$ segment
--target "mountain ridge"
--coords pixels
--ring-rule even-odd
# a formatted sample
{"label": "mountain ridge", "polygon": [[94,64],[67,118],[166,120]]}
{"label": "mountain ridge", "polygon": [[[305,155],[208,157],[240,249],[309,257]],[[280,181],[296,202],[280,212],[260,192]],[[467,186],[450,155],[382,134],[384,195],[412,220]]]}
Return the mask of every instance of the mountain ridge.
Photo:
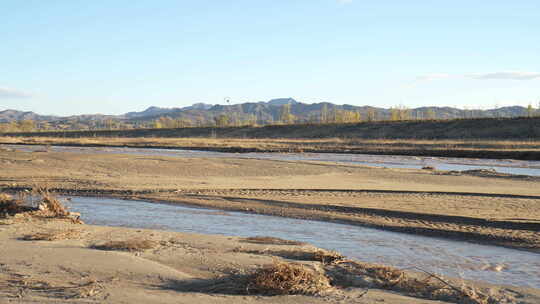
{"label": "mountain ridge", "polygon": [[[41,122],[77,121],[81,122],[115,120],[137,122],[142,122],[155,120],[163,116],[176,119],[212,121],[216,116],[225,115],[237,117],[247,117],[260,123],[279,121],[283,105],[290,104],[290,112],[300,121],[309,121],[320,116],[323,111],[348,111],[360,113],[361,119],[366,119],[370,112],[376,114],[378,120],[390,119],[392,110],[388,108],[377,107],[365,105],[361,106],[344,104],[340,105],[329,102],[309,103],[300,102],[292,98],[278,98],[267,101],[249,102],[234,104],[210,104],[199,102],[189,106],[168,108],[155,106],[151,106],[142,111],[131,111],[121,115],[89,114],[73,115],[69,116],[43,115],[30,111],[20,111],[11,109],[0,111],[0,123],[7,123],[15,121],[30,120]],[[411,119],[423,119],[427,118],[440,119],[448,119],[478,117],[517,117],[530,115],[526,107],[518,106],[512,106],[482,110],[469,110],[450,107],[424,106],[405,110]]]}

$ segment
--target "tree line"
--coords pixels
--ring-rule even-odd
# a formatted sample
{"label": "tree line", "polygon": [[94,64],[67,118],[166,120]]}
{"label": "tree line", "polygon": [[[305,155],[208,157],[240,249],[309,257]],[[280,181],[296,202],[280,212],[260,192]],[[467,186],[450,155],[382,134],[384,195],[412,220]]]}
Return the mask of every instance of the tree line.
{"label": "tree line", "polygon": [[[362,112],[355,110],[346,110],[335,106],[330,108],[325,103],[319,112],[302,117],[293,114],[291,104],[286,104],[281,106],[277,117],[264,120],[254,114],[231,112],[220,113],[210,117],[204,117],[200,115],[193,117],[176,117],[162,116],[150,121],[130,121],[110,118],[91,120],[71,119],[59,121],[41,121],[25,120],[0,123],[0,132],[4,133],[13,132],[22,132],[68,130],[107,130],[140,129],[179,128],[200,127],[229,127],[275,125],[284,124],[318,124],[353,123],[383,121],[430,120],[443,119],[432,109],[428,108],[423,111],[413,110],[402,105],[389,108],[389,112],[381,113],[375,108],[368,108]],[[460,112],[463,119],[484,117],[481,111],[466,108]],[[531,105],[526,108],[526,117],[533,117],[540,116],[540,102],[538,110]]]}

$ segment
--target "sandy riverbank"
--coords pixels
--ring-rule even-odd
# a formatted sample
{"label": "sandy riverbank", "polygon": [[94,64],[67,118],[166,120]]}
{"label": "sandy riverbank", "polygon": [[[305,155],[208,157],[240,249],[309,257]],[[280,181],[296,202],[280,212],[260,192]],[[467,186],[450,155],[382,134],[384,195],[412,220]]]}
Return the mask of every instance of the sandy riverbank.
{"label": "sandy riverbank", "polygon": [[[436,171],[374,168],[351,165],[243,159],[187,159],[159,156],[151,156],[4,151],[0,151],[0,187],[5,191],[14,191],[39,185],[58,189],[65,193],[163,201],[230,210],[333,221],[419,234],[425,234],[532,250],[539,250],[540,194],[537,180],[491,176],[451,175]],[[3,294],[5,301],[28,303],[88,302],[204,303],[354,303],[354,298],[359,303],[437,303],[405,294],[372,289],[359,299],[365,288],[337,289],[337,293],[324,296],[288,296],[266,297],[225,293],[194,292],[186,282],[202,280],[211,286],[216,278],[259,268],[271,262],[282,251],[314,251],[314,247],[297,245],[253,244],[236,237],[183,234],[170,232],[77,225],[55,220],[26,219],[21,222],[4,222],[0,227]],[[140,252],[97,251],[93,246],[109,240],[147,239],[158,244],[154,248]],[[503,289],[491,286],[492,292],[498,294],[504,290],[514,303],[537,303],[539,298],[534,290]],[[72,231],[75,238],[52,241],[21,241],[21,237],[44,231]],[[94,293],[87,299],[78,299],[77,293]],[[311,268],[317,268],[317,262],[306,261]]]}
{"label": "sandy riverbank", "polygon": [[[320,250],[308,244],[298,244],[269,239],[249,239],[234,237],[190,234],[140,229],[117,228],[83,225],[60,219],[48,219],[24,216],[0,220],[0,303],[292,303],[403,303],[426,304],[443,302],[427,299],[420,294],[420,289],[406,285],[397,289],[390,280],[383,284],[373,283],[370,276],[360,276],[349,271],[348,265],[337,263],[321,263],[314,254]],[[323,285],[316,294],[302,295],[263,295],[260,290],[254,290],[250,282],[245,280],[246,276],[276,262],[291,263],[328,278],[332,284]],[[539,303],[540,291],[532,289],[493,286],[465,281],[468,290],[490,295],[500,303]],[[147,249],[127,251],[108,248],[103,250],[110,242],[126,240],[130,242],[151,242]],[[427,277],[416,273],[399,272],[399,280],[408,281]],[[454,286],[463,286],[463,281],[443,278]],[[389,271],[386,267],[367,265],[359,269],[378,269]],[[448,303],[469,303],[454,297],[447,297]],[[50,240],[35,240],[47,236]],[[440,284],[434,278],[430,284]],[[453,292],[449,287],[446,292]]]}
{"label": "sandy riverbank", "polygon": [[191,159],[155,156],[62,153],[58,152],[29,152],[1,151],[0,186],[5,190],[13,190],[43,185],[74,195],[116,196],[172,202],[230,210],[341,222],[403,232],[444,237],[538,251],[540,247],[540,192],[537,179],[519,179],[485,176],[463,175],[450,175],[440,172],[421,170],[370,168],[361,166],[245,159]]}

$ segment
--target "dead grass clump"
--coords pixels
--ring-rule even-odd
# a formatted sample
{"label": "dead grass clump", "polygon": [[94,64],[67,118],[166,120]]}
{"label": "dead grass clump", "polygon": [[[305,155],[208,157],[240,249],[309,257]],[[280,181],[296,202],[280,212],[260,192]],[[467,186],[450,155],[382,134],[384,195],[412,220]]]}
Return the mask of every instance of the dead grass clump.
{"label": "dead grass clump", "polygon": [[184,291],[193,292],[219,294],[244,295],[262,295],[266,296],[303,294],[304,295],[323,295],[329,293],[333,290],[329,278],[325,276],[324,270],[301,264],[282,262],[275,259],[273,263],[257,269],[249,271],[241,269],[234,270],[230,274],[209,280],[194,280],[174,282],[171,288]]}
{"label": "dead grass clump", "polygon": [[249,237],[244,239],[243,242],[258,244],[262,244],[281,245],[305,245],[305,243],[297,241],[281,239],[280,238],[264,236],[256,236],[254,237]]}
{"label": "dead grass clump", "polygon": [[35,188],[30,196],[28,191],[20,191],[16,199],[6,194],[0,193],[0,216],[8,215],[22,218],[31,217],[53,218],[66,219],[76,224],[80,224],[84,223],[80,219],[80,214],[74,213],[70,213],[65,206],[61,203],[57,197],[46,188]]}
{"label": "dead grass clump", "polygon": [[450,301],[461,304],[491,304],[500,303],[500,300],[490,296],[473,287],[464,285],[457,286],[439,276],[432,273],[420,270],[426,275],[412,276],[398,269],[386,266],[372,265],[360,263],[352,261],[345,261],[331,265],[326,269],[332,279],[333,284],[346,287],[351,287],[377,288],[395,291],[416,297],[425,298],[435,300]]}
{"label": "dead grass clump", "polygon": [[51,241],[64,240],[75,239],[80,236],[80,231],[71,229],[70,230],[62,231],[40,232],[34,234],[26,235],[21,238],[22,240],[31,241]]}
{"label": "dead grass clump", "polygon": [[249,282],[246,290],[250,293],[254,293],[266,295],[288,295],[293,294],[316,295],[331,289],[330,280],[324,275],[303,265],[275,261],[274,263],[258,270],[249,277]]}
{"label": "dead grass clump", "polygon": [[105,250],[130,251],[142,251],[155,248],[159,243],[149,240],[145,240],[133,239],[132,240],[118,241],[110,241],[100,245],[96,245],[92,246],[94,249]]}
{"label": "dead grass clump", "polygon": [[71,215],[67,209],[58,199],[55,194],[51,193],[48,189],[44,188],[39,188],[33,191],[41,197],[41,201],[38,205],[38,209],[45,212],[50,213],[54,217],[65,217]]}

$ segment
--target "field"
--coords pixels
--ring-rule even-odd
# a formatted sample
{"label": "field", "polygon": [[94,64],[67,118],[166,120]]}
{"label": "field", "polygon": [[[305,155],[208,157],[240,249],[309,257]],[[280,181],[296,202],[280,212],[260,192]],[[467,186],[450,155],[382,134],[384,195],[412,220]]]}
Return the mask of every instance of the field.
{"label": "field", "polygon": [[454,139],[481,140],[540,140],[540,117],[522,117],[520,118],[490,118],[468,119],[440,120],[379,121],[355,123],[301,124],[281,124],[261,126],[221,127],[195,127],[172,129],[146,129],[65,131],[5,133],[6,136],[12,136],[67,137],[148,137],[165,138],[200,137],[249,138],[309,138],[313,139],[328,138],[387,139],[428,139],[433,140]]}
{"label": "field", "polygon": [[303,152],[346,153],[454,157],[532,160],[540,160],[540,118],[502,118],[500,119],[469,119],[430,121],[390,121],[368,122],[353,124],[333,124],[311,125],[307,124],[287,125],[272,125],[260,127],[224,127],[220,128],[202,127],[171,129],[152,129],[36,132],[0,134],[0,143],[45,144],[76,146],[96,146],[174,148],[228,152]]}

